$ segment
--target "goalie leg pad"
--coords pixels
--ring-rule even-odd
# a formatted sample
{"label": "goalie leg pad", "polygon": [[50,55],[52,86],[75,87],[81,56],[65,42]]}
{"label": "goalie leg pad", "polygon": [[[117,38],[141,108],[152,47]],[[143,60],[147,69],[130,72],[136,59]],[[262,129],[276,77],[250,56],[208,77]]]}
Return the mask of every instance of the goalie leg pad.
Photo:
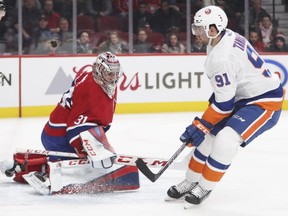
{"label": "goalie leg pad", "polygon": [[69,184],[64,187],[59,191],[52,192],[52,194],[91,194],[107,192],[120,191],[135,190],[140,188],[138,168],[134,166],[121,166],[95,179],[82,184]]}
{"label": "goalie leg pad", "polygon": [[22,183],[27,183],[25,179],[24,180],[23,175],[28,174],[28,173],[33,171],[46,172],[47,166],[47,157],[43,155],[33,154],[25,154],[17,153],[13,155],[14,163],[12,168],[6,170],[5,173],[8,176],[13,176],[14,173],[15,175],[13,179],[15,182]]}

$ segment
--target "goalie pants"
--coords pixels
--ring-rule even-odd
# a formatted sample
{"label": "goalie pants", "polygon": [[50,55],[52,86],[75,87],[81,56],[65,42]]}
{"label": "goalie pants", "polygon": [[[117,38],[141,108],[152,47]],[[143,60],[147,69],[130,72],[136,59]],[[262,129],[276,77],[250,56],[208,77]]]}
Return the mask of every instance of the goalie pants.
{"label": "goalie pants", "polygon": [[[41,136],[42,145],[44,146],[45,150],[54,151],[65,152],[76,153],[74,148],[70,145],[68,140],[66,136],[52,136],[48,135],[43,129]],[[49,156],[49,161],[66,160],[68,160],[72,158],[67,158],[56,156]]]}
{"label": "goalie pants", "polygon": [[229,116],[214,126],[210,134],[206,135],[204,140],[201,145],[195,148],[189,163],[189,169],[187,169],[186,177],[189,181],[198,182],[204,189],[212,190],[221,179],[229,167],[238,150],[239,146],[245,147],[259,135],[275,126],[279,119],[281,111],[272,111],[264,110],[258,106],[250,105],[252,106],[247,106],[237,109]]}

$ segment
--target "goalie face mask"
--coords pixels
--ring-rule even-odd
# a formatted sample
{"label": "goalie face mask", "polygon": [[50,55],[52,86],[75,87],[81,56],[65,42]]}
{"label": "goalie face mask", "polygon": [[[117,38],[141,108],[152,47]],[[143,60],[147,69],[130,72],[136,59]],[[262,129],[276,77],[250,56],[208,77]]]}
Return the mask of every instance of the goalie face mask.
{"label": "goalie face mask", "polygon": [[115,55],[110,52],[104,52],[100,54],[99,54],[95,61],[93,65],[93,71],[92,73],[95,80],[102,88],[107,95],[108,95],[111,99],[114,94],[117,84],[122,75],[122,69],[120,63],[118,59]]}

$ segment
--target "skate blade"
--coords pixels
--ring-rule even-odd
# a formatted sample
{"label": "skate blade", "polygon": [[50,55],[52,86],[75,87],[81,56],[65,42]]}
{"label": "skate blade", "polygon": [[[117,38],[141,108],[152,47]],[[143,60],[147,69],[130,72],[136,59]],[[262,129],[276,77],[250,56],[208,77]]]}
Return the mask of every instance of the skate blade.
{"label": "skate blade", "polygon": [[168,196],[163,200],[166,202],[183,202],[184,200],[184,196],[177,199],[178,198],[172,198]]}
{"label": "skate blade", "polygon": [[196,205],[189,203],[186,201],[184,203],[184,209],[187,210],[192,208],[196,206]]}

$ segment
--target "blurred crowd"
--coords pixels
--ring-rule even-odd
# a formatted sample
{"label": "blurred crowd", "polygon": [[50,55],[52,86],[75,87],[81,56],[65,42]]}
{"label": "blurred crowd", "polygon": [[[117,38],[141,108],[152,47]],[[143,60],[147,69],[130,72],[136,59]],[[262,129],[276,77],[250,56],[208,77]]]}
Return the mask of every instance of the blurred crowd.
{"label": "blurred crowd", "polygon": [[[192,35],[190,39],[191,44],[187,47],[187,7],[186,0],[133,0],[132,23],[133,31],[133,38],[128,32],[132,30],[129,26],[129,7],[128,0],[77,0],[77,17],[73,18],[73,0],[22,0],[22,17],[18,18],[18,0],[3,0],[6,7],[6,16],[0,21],[0,53],[5,55],[18,54],[18,35],[22,35],[22,45],[21,49],[23,54],[60,54],[83,53],[99,53],[103,51],[110,51],[116,54],[129,52],[129,40],[132,40],[132,53],[182,53],[205,52],[206,48],[202,43],[201,39]],[[271,18],[270,14],[262,8],[261,0],[249,0],[249,41],[256,50],[262,52],[288,52],[288,46],[286,42],[286,36],[278,30],[277,22]],[[245,34],[244,0],[216,0],[211,2],[223,8],[229,19],[228,27],[242,35]],[[191,0],[191,21],[193,21],[194,13],[202,7],[205,1],[201,0]],[[73,34],[73,21],[77,23],[76,38]]]}

